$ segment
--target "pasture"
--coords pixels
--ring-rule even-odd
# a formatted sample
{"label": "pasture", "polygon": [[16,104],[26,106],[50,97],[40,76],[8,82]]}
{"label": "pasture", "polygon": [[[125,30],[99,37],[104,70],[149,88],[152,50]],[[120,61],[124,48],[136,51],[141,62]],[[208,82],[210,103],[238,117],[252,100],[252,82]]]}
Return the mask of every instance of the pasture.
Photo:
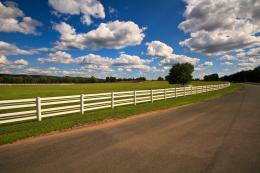
{"label": "pasture", "polygon": [[[136,106],[132,105],[120,107],[116,107],[115,109],[107,109],[99,110],[91,112],[86,112],[83,116],[79,113],[68,115],[48,118],[41,122],[35,121],[31,121],[20,123],[16,123],[6,124],[0,125],[0,145],[16,141],[17,140],[48,133],[54,131],[66,129],[90,123],[101,121],[108,119],[116,119],[125,118],[129,116],[138,114],[157,110],[170,108],[182,105],[194,103],[216,98],[224,95],[233,93],[238,92],[241,88],[241,84],[231,84],[231,86],[227,88],[220,90],[193,95],[185,97],[180,97],[156,102],[152,103],[148,103],[138,104]],[[152,83],[156,87],[161,84],[165,86],[169,84],[162,82],[143,82],[146,84]],[[197,85],[210,84],[208,83],[203,83],[193,83],[193,85]],[[47,86],[48,87],[52,87],[61,88],[64,86]],[[112,83],[115,85],[123,85],[120,83]],[[7,88],[10,87],[18,87],[16,86],[6,86]],[[138,86],[142,85],[139,82]],[[45,86],[38,86],[44,88]],[[28,86],[31,88],[34,86]],[[34,91],[36,95],[38,93]],[[86,85],[91,85],[90,83]],[[72,85],[68,87],[73,87]],[[45,94],[48,92],[46,90]],[[33,95],[28,95],[31,97]],[[81,90],[76,92],[83,91]],[[75,87],[79,85],[75,85]],[[125,88],[121,88],[122,90]]]}
{"label": "pasture", "polygon": [[[61,85],[57,84],[45,85],[0,85],[0,89],[1,93],[0,96],[0,100],[19,99],[41,97],[64,96],[82,94],[87,94],[98,93],[118,91],[144,90],[147,89],[154,89],[171,88],[177,85],[168,84],[168,81],[146,81],[144,82],[127,82],[123,83],[119,82],[113,83],[97,83],[79,84]],[[222,82],[206,82],[194,81],[190,84],[195,86],[200,85],[204,85],[217,84]]]}

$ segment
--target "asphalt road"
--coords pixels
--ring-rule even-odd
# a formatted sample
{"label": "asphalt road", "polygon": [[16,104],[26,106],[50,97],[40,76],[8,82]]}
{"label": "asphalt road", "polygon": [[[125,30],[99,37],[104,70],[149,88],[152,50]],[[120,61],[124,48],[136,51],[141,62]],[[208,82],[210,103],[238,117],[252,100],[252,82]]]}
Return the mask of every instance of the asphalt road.
{"label": "asphalt road", "polygon": [[0,147],[0,173],[8,172],[9,173],[21,172],[28,173],[52,172],[59,173],[73,172],[77,173],[81,172],[100,173],[165,173],[169,172],[184,173],[260,173],[260,86],[246,85],[245,89],[239,93],[222,97],[217,99],[176,109],[169,110],[150,113],[125,120],[110,122],[92,127],[88,127],[27,140],[13,144]]}

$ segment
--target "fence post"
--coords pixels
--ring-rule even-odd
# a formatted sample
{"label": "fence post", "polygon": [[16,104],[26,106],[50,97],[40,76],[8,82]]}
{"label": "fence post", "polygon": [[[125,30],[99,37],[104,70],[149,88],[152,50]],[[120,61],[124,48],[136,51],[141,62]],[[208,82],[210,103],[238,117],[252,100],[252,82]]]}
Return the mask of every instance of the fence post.
{"label": "fence post", "polygon": [[81,94],[80,97],[80,108],[81,114],[84,114],[84,94]]}
{"label": "fence post", "polygon": [[193,95],[193,87],[191,85],[191,95]]}
{"label": "fence post", "polygon": [[206,92],[208,92],[208,85],[206,85]]}
{"label": "fence post", "polygon": [[184,85],[184,96],[186,96],[186,87]]}
{"label": "fence post", "polygon": [[164,89],[164,100],[166,100],[166,89]]}
{"label": "fence post", "polygon": [[114,108],[114,92],[111,92],[111,108]]}
{"label": "fence post", "polygon": [[177,98],[177,88],[175,86],[175,98]]}
{"label": "fence post", "polygon": [[151,88],[150,92],[151,96],[151,101],[153,104],[153,90]]}
{"label": "fence post", "polygon": [[41,98],[39,97],[36,98],[36,102],[37,112],[36,110],[37,114],[37,118],[39,122],[40,121],[42,120],[41,109]]}
{"label": "fence post", "polygon": [[134,104],[135,106],[137,102],[136,101],[136,91],[134,91]]}

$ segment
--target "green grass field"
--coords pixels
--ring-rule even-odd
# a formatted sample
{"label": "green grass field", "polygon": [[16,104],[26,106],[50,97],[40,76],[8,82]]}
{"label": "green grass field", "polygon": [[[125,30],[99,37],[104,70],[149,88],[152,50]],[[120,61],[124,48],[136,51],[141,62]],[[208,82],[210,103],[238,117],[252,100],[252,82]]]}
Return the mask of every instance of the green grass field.
{"label": "green grass field", "polygon": [[[0,125],[0,145],[13,142],[22,139],[29,137],[36,136],[48,133],[54,131],[59,131],[65,129],[71,128],[85,124],[101,121],[107,119],[116,119],[125,118],[132,115],[136,115],[141,113],[164,109],[170,108],[182,105],[194,103],[216,98],[225,95],[234,93],[239,91],[243,86],[239,84],[231,84],[230,88],[226,88],[221,90],[184,97],[175,98],[161,101],[157,101],[153,103],[149,103],[139,104],[135,106],[131,105],[129,106],[117,107],[113,109],[107,109],[99,110],[91,112],[87,112],[83,115],[78,113],[64,116],[57,117],[47,118],[40,122],[36,121],[31,121],[19,123],[8,124]],[[152,82],[154,85],[154,87],[167,86],[167,84],[165,83],[158,84],[157,82]],[[145,89],[144,87],[141,87],[141,84],[137,84],[140,88]],[[126,86],[127,90],[131,90],[131,89]],[[145,81],[145,85],[149,84]],[[45,94],[49,93],[46,90]]]}
{"label": "green grass field", "polygon": [[[96,93],[108,92],[119,91],[129,91],[133,90],[152,89],[166,88],[175,87],[175,85],[168,84],[168,82],[164,81],[144,81],[146,82],[130,83],[95,83],[83,84],[61,85],[0,85],[0,89],[1,93],[0,96],[0,100],[13,99],[31,98],[40,97],[47,97],[56,96],[73,95],[81,94]],[[216,84],[221,82],[192,82],[191,85],[201,85]]]}

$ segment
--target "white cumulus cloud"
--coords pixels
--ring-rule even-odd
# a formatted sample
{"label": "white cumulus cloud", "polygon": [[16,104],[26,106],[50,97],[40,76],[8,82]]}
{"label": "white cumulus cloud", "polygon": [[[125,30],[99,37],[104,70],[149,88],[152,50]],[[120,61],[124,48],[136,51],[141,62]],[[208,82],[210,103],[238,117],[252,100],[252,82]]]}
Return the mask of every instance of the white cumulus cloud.
{"label": "white cumulus cloud", "polygon": [[221,63],[224,65],[233,65],[233,63],[231,62],[227,61],[225,62]]}
{"label": "white cumulus cloud", "polygon": [[152,60],[142,59],[138,56],[134,55],[130,55],[123,53],[117,58],[113,60],[112,66],[115,67],[128,71],[138,70],[149,71],[155,71],[156,69],[156,67],[153,67],[149,65],[151,61]]}
{"label": "white cumulus cloud", "polygon": [[25,15],[22,10],[19,9],[16,3],[9,1],[7,1],[4,5],[1,1],[0,4],[0,32],[19,32],[25,34],[38,34],[35,28],[42,25],[42,23]]}
{"label": "white cumulus cloud", "polygon": [[41,63],[49,62],[60,63],[68,64],[74,62],[74,60],[71,55],[65,52],[60,51],[53,53],[49,53],[48,56],[49,57],[41,58],[36,59]]}
{"label": "white cumulus cloud", "polygon": [[183,55],[174,54],[173,52],[173,48],[166,44],[159,41],[151,41],[153,42],[146,43],[147,47],[147,53],[145,53],[149,56],[155,57],[159,57],[164,58],[161,60],[161,64],[164,65],[171,65],[177,62],[182,63],[188,62],[193,64],[197,64],[199,61],[199,59],[197,58],[193,58]]}
{"label": "white cumulus cloud", "polygon": [[92,22],[92,17],[95,18],[99,18],[104,19],[105,17],[105,11],[103,6],[99,0],[49,0],[49,4],[58,12],[63,14],[76,15],[81,15],[82,13],[81,19],[82,23],[88,25],[90,25]]}
{"label": "white cumulus cloud", "polygon": [[7,64],[8,62],[7,57],[3,55],[0,55],[0,65]]}
{"label": "white cumulus cloud", "polygon": [[260,32],[260,17],[259,13],[260,9],[260,5],[259,1],[253,0],[228,0],[230,1],[222,0],[186,0],[187,6],[184,15],[185,19],[186,20],[179,24],[179,28],[185,32],[190,34],[190,38],[180,42],[180,45],[189,47],[191,51],[200,52],[210,56],[213,55],[226,53],[227,52],[236,51],[236,50],[260,45],[260,38],[256,34]]}
{"label": "white cumulus cloud", "polygon": [[230,55],[225,55],[219,58],[221,59],[219,60],[223,61],[228,60],[228,61],[232,60],[236,60],[238,59],[234,56]]}
{"label": "white cumulus cloud", "polygon": [[9,59],[4,55],[0,55],[0,68],[2,72],[2,69],[5,69],[18,68],[26,66],[29,64],[28,61],[27,61],[23,59],[18,59],[14,61],[7,60]]}
{"label": "white cumulus cloud", "polygon": [[137,70],[152,71],[157,71],[157,68],[155,67],[150,66],[151,60],[143,59],[138,56],[134,55],[131,55],[123,53],[120,54],[119,57],[115,58],[104,57],[99,55],[93,54],[89,54],[75,58],[74,58],[68,53],[60,51],[57,52],[48,54],[48,56],[43,58],[37,58],[38,62],[43,63],[54,63],[71,64],[75,64],[79,65],[82,69],[96,71],[113,71],[117,70],[122,71],[122,70],[129,71]]}
{"label": "white cumulus cloud", "polygon": [[17,59],[19,60],[15,60],[12,64],[16,66],[27,66],[29,64],[28,61],[27,61],[23,59]]}
{"label": "white cumulus cloud", "polygon": [[210,67],[214,65],[213,62],[209,61],[205,61],[205,62],[199,65],[199,67],[203,68],[206,67]]}
{"label": "white cumulus cloud", "polygon": [[102,23],[100,24],[97,29],[90,31],[86,33],[81,33],[77,34],[75,28],[68,24],[64,22],[54,25],[54,29],[58,31],[61,35],[60,40],[56,42],[55,49],[65,50],[74,48],[79,49],[89,49],[96,50],[104,48],[113,49],[119,49],[124,48],[128,46],[139,45],[142,41],[145,36],[143,32],[146,28],[139,28],[138,25],[131,21],[123,22],[125,21],[112,21],[114,22]]}
{"label": "white cumulus cloud", "polygon": [[147,47],[147,54],[148,56],[152,56],[167,57],[172,55],[173,53],[173,48],[164,43],[163,43],[159,41],[151,41],[153,42],[146,43]]}
{"label": "white cumulus cloud", "polygon": [[17,46],[6,42],[0,41],[0,54],[5,55],[16,55],[27,54],[31,54],[31,52],[29,51],[18,48]]}
{"label": "white cumulus cloud", "polygon": [[152,61],[150,60],[141,59],[139,56],[124,54],[126,53],[122,53],[118,58],[114,59],[113,60],[113,65],[116,66],[134,65],[143,65],[148,64]]}
{"label": "white cumulus cloud", "polygon": [[12,44],[2,41],[0,41],[0,55],[28,55],[37,54],[42,52],[46,52],[49,51],[49,48],[37,48],[25,50],[17,47],[16,45]]}
{"label": "white cumulus cloud", "polygon": [[[221,64],[227,65],[231,65],[235,62],[238,67],[237,70],[246,70],[250,69],[255,68],[255,67],[260,65],[260,47],[255,47],[257,48],[253,48],[246,50],[242,50],[238,52],[235,54],[229,55],[225,55],[221,57],[220,58],[221,61],[227,61]],[[233,62],[228,62],[231,61]]]}

